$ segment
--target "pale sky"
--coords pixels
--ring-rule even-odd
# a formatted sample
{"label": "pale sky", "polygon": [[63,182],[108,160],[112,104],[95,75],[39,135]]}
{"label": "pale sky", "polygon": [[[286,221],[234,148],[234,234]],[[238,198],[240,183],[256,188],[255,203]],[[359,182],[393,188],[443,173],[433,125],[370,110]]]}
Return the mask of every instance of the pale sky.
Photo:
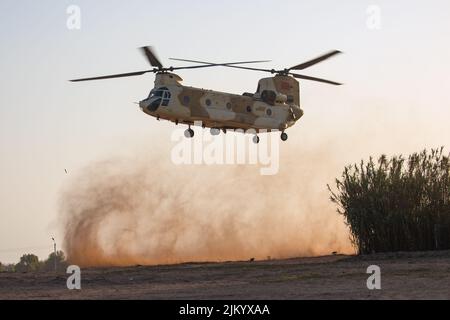
{"label": "pale sky", "polygon": [[[57,224],[59,193],[67,178],[65,167],[71,173],[106,155],[123,153],[145,140],[150,148],[155,139],[169,142],[172,125],[153,119],[141,112],[133,102],[144,99],[153,85],[154,75],[74,84],[67,79],[148,69],[147,62],[136,48],[153,44],[163,65],[176,65],[167,58],[174,57],[218,62],[269,59],[273,62],[260,66],[280,68],[292,66],[333,49],[340,49],[344,54],[306,70],[302,73],[346,83],[340,87],[301,81],[301,102],[306,116],[289,133],[286,148],[294,148],[302,143],[314,144],[316,139],[338,145],[341,153],[349,154],[342,163],[356,162],[365,157],[382,153],[405,153],[445,144],[449,150],[450,124],[450,1],[361,1],[159,1],[1,0],[0,5],[0,151],[0,262],[15,262],[26,250],[45,258],[52,249],[51,236],[61,241],[62,235]],[[179,71],[186,85],[238,93],[255,91],[258,79],[269,76],[263,73],[221,68]],[[81,10],[81,30],[68,30],[66,8],[76,4]],[[367,28],[368,8],[372,4],[380,9],[380,29]]]}

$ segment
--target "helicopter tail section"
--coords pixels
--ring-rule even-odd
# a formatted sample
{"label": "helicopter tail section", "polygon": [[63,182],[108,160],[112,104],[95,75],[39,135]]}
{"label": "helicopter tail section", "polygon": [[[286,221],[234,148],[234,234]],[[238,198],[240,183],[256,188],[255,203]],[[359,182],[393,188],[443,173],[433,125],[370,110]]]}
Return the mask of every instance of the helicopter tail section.
{"label": "helicopter tail section", "polygon": [[273,77],[274,84],[277,92],[283,94],[287,96],[287,103],[297,105],[295,106],[300,106],[299,89],[299,82],[295,79],[293,77],[281,75],[277,75]]}

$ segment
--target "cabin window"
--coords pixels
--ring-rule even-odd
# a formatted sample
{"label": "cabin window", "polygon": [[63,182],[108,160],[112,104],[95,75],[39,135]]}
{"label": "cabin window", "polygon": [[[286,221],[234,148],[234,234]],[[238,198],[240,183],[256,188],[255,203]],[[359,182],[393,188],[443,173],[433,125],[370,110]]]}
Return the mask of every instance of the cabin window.
{"label": "cabin window", "polygon": [[182,104],[185,106],[188,106],[190,101],[190,97],[188,96],[183,96]]}
{"label": "cabin window", "polygon": [[207,106],[210,106],[211,104],[211,100],[210,99],[206,99],[205,103],[206,103]]}
{"label": "cabin window", "polygon": [[294,97],[291,95],[287,95],[287,103],[290,104],[294,102]]}
{"label": "cabin window", "polygon": [[247,112],[251,112],[252,111],[251,106],[247,106],[246,108]]}
{"label": "cabin window", "polygon": [[269,108],[266,109],[266,114],[269,116],[273,115],[272,114],[272,110]]}
{"label": "cabin window", "polygon": [[226,105],[226,108],[229,110],[231,110],[231,106],[232,107],[230,102],[229,101]]}

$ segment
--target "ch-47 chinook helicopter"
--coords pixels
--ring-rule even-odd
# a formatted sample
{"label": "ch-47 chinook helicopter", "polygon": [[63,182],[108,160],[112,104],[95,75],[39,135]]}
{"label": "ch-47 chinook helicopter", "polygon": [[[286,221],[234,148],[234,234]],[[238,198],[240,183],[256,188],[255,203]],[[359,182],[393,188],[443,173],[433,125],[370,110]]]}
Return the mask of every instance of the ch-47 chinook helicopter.
{"label": "ch-47 chinook helicopter", "polygon": [[[151,47],[141,47],[143,52],[153,69],[134,72],[70,80],[73,82],[135,76],[142,75],[146,73],[156,73],[154,87],[147,98],[138,103],[143,112],[154,117],[171,121],[177,124],[187,124],[188,128],[184,134],[188,138],[195,136],[191,127],[194,123],[201,122],[203,127],[208,127],[213,135],[219,134],[221,129],[225,134],[227,129],[235,129],[248,130],[254,133],[253,141],[258,144],[259,138],[256,133],[275,130],[281,132],[281,140],[286,141],[288,136],[284,131],[303,116],[303,111],[300,107],[299,82],[294,78],[316,81],[340,86],[340,83],[318,78],[292,73],[291,70],[304,70],[341,52],[335,50],[303,63],[281,70],[255,68],[240,66],[244,64],[265,62],[269,61],[252,61],[221,63],[216,63],[192,60],[169,58],[173,60],[195,63],[198,65],[165,68],[155,54]],[[246,93],[239,95],[185,86],[181,85],[182,79],[173,70],[205,68],[217,66],[228,67],[249,70],[269,72],[275,76],[260,79],[255,93]]]}

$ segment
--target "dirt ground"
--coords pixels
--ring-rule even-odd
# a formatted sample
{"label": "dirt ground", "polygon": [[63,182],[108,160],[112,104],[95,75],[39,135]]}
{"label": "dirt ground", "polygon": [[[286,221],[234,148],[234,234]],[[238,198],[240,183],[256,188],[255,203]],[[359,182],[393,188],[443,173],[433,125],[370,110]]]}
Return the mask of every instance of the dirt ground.
{"label": "dirt ground", "polygon": [[[357,256],[334,255],[319,257],[278,260],[214,263],[188,263],[176,265],[99,268],[87,268],[81,270],[81,290],[67,290],[66,283],[68,273],[0,273],[0,299],[450,299],[450,251],[431,252],[394,253]],[[368,265],[378,265],[381,269],[381,290],[367,290],[366,281],[369,276],[366,272]]]}

